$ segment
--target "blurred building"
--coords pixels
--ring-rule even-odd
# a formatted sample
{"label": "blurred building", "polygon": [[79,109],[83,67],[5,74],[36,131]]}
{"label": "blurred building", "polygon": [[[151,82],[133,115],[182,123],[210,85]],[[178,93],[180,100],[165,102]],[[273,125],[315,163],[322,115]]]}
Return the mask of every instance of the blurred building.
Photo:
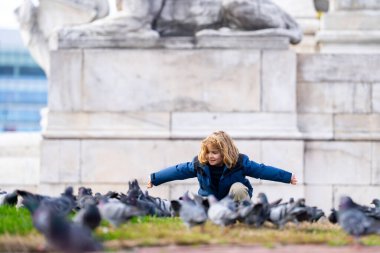
{"label": "blurred building", "polygon": [[45,107],[47,103],[47,79],[45,74],[42,69],[38,66],[29,53],[28,49],[23,45],[18,29],[0,29],[0,132],[13,131],[40,131],[40,112],[41,108]]}

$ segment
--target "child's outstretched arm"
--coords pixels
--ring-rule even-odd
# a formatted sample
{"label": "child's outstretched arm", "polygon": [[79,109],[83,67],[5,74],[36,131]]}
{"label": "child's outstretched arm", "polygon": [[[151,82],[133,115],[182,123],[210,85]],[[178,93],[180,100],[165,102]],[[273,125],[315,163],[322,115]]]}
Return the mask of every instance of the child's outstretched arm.
{"label": "child's outstretched arm", "polygon": [[243,166],[245,170],[246,175],[252,177],[267,180],[275,181],[279,182],[295,184],[297,183],[297,179],[296,178],[292,173],[278,168],[257,163],[253,161],[249,160],[248,156],[244,155],[242,155],[242,160]]}
{"label": "child's outstretched arm", "polygon": [[150,176],[150,180],[148,181],[147,188],[151,188],[158,185],[171,181],[178,180],[182,180],[190,178],[196,177],[196,173],[194,167],[194,163],[192,162],[186,162],[188,163],[183,163],[175,165],[151,174]]}

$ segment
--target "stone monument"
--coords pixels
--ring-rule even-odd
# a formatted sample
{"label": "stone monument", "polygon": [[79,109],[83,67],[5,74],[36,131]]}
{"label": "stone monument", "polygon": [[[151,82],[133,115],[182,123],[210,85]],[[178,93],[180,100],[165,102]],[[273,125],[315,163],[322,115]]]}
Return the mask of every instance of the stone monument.
{"label": "stone monument", "polygon": [[332,0],[332,9],[330,12],[323,16],[321,23],[321,30],[317,35],[317,39],[320,48],[320,52],[325,53],[380,53],[380,1],[364,0]]}
{"label": "stone monument", "polygon": [[[234,22],[219,22],[229,1],[147,1],[119,0],[121,13],[88,24],[62,29],[50,36],[51,75],[49,79],[49,109],[45,112],[43,138],[40,148],[40,134],[0,135],[0,172],[2,189],[24,188],[50,195],[59,194],[66,185],[92,187],[93,191],[106,192],[110,190],[125,192],[129,180],[137,178],[142,185],[147,182],[150,173],[170,165],[191,160],[199,150],[200,140],[212,131],[223,129],[233,136],[241,153],[247,154],[255,161],[290,170],[297,175],[299,182],[296,187],[253,178],[254,196],[259,192],[265,192],[270,199],[304,197],[309,205],[318,206],[328,213],[342,194],[351,196],[359,203],[368,204],[380,194],[380,74],[377,70],[380,63],[380,54],[356,53],[294,53],[295,48],[288,43],[300,38],[300,32],[289,22],[291,28],[268,27],[268,22],[260,30],[246,30],[230,10],[230,18]],[[197,180],[173,181],[149,190],[152,195],[174,199],[187,190],[197,192]],[[373,9],[364,13],[377,13],[376,1],[340,1],[339,7],[335,1],[333,11],[351,6]],[[253,2],[266,4],[264,16],[269,14],[268,8],[277,9],[267,1],[252,1],[247,5],[254,14]],[[285,15],[278,11],[269,18],[284,24]],[[370,16],[362,21],[373,22]],[[294,5],[301,1],[288,0],[281,3],[294,1]],[[234,1],[239,5],[248,1]]]}
{"label": "stone monument", "polygon": [[[110,189],[124,190],[128,181],[136,178],[142,183],[147,182],[152,171],[180,162],[189,161],[198,153],[199,141],[215,130],[223,129],[236,138],[242,152],[256,156],[261,152],[260,140],[296,140],[302,138],[302,134],[298,131],[296,107],[296,53],[289,49],[289,43],[298,43],[302,37],[302,31],[292,17],[270,1],[228,0],[165,0],[125,0],[121,13],[91,23],[60,29],[50,40],[51,47],[48,110],[45,114],[41,155],[40,191],[60,192],[63,185],[85,185],[94,187],[99,191]],[[152,190],[164,197],[174,197],[182,192],[183,183],[174,182]],[[302,140],[289,142],[287,149],[295,148],[302,156]],[[302,175],[301,161],[281,167],[292,167],[295,173]],[[303,196],[303,184],[294,188],[299,196]],[[197,184],[190,180],[186,183],[195,188]]]}

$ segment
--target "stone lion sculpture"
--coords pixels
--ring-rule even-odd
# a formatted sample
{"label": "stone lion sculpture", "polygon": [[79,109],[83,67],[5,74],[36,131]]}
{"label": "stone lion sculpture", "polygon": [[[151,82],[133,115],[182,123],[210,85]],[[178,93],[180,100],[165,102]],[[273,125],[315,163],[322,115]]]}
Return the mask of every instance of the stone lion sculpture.
{"label": "stone lion sculpture", "polygon": [[21,36],[24,42],[29,49],[31,54],[38,64],[39,64],[48,76],[49,73],[49,40],[55,30],[67,25],[74,25],[92,22],[97,19],[105,17],[109,12],[108,0],[39,0],[37,5],[34,0],[24,0],[20,6],[14,11],[20,27]]}
{"label": "stone lion sculpture", "polygon": [[299,43],[302,38],[302,32],[296,21],[288,14],[270,0],[121,0],[119,4],[120,12],[116,15],[107,17],[88,24],[62,29],[60,32],[60,37],[69,39],[84,38],[94,36],[115,36],[119,37],[125,34],[140,36],[144,34],[147,36],[196,36],[199,31],[213,29],[215,33],[222,28],[225,33],[227,27],[231,32],[238,31],[257,31],[257,35],[272,35],[285,36],[289,38],[290,43],[295,44]]}
{"label": "stone lion sculpture", "polygon": [[85,40],[95,38],[102,40],[113,38],[123,39],[136,38],[148,40],[168,36],[199,36],[206,33],[225,35],[234,35],[249,31],[250,36],[263,36],[267,35],[288,37],[291,44],[298,44],[302,38],[302,32],[296,21],[278,6],[269,0],[117,0],[119,12],[114,15],[108,15],[109,11],[108,0],[39,0],[39,6],[34,5],[32,0],[24,0],[23,4],[16,10],[16,15],[20,24],[21,33],[25,43],[29,48],[32,55],[40,66],[49,74],[49,39],[55,36],[64,41]]}

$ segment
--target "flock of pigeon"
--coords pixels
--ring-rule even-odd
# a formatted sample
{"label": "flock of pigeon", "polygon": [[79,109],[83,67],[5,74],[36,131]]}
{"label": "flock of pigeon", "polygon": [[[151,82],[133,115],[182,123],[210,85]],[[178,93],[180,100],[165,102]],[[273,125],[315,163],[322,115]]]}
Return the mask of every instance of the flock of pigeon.
{"label": "flock of pigeon", "polygon": [[[18,203],[29,210],[35,227],[45,237],[49,247],[66,252],[79,252],[98,251],[103,249],[102,245],[92,235],[92,231],[99,226],[102,219],[117,227],[136,216],[147,216],[168,217],[179,216],[187,227],[203,226],[208,220],[217,225],[224,227],[240,222],[256,228],[260,227],[267,221],[272,223],[281,230],[289,221],[298,224],[302,222],[316,222],[325,215],[323,211],[316,207],[307,206],[304,199],[292,200],[282,203],[281,199],[272,202],[268,201],[267,196],[263,193],[259,193],[256,201],[247,200],[237,203],[229,195],[219,201],[212,195],[206,198],[187,192],[179,199],[170,201],[151,196],[147,192],[143,192],[139,186],[137,180],[129,182],[129,188],[126,194],[111,191],[103,195],[99,193],[93,194],[90,188],[80,187],[75,197],[72,187],[67,187],[60,197],[53,197],[36,194],[18,189],[12,193],[0,192],[0,205],[10,205],[14,206]],[[343,196],[340,201],[339,210],[332,209],[328,218],[330,222],[337,223],[349,234],[357,238],[363,235],[376,233],[380,235],[380,200],[376,199],[373,200],[374,207],[363,206],[356,203],[348,196]],[[73,219],[68,218],[69,213],[74,213]]]}

